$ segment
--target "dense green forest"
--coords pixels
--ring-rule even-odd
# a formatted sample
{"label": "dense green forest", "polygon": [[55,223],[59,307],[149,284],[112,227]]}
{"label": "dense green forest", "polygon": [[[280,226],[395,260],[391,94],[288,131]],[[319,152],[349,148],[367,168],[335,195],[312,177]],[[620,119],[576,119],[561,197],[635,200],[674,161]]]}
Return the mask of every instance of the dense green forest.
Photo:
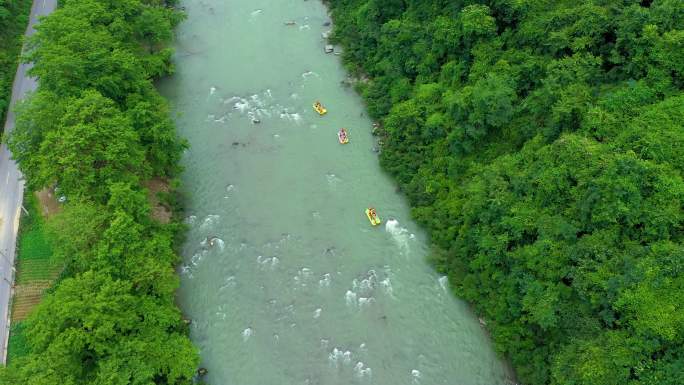
{"label": "dense green forest", "polygon": [[351,71],[371,79],[358,85],[373,117],[380,121],[384,144],[380,162],[397,180],[413,206],[413,216],[430,230],[436,266],[448,274],[458,294],[472,303],[487,322],[498,350],[510,359],[523,384],[606,385],[681,385],[684,378],[684,83],[684,2],[680,0],[472,0],[329,0],[335,24],[334,39],[345,46],[345,60]]}
{"label": "dense green forest", "polygon": [[9,145],[25,176],[29,191],[55,186],[66,199],[63,212],[47,223],[53,250],[67,264],[59,282],[22,326],[29,354],[12,360],[8,368],[0,370],[0,384],[190,384],[199,362],[198,353],[187,336],[187,326],[174,302],[174,292],[179,283],[173,267],[179,258],[174,251],[182,227],[177,221],[165,224],[152,219],[144,182],[157,176],[172,181],[179,171],[178,161],[186,144],[176,136],[167,104],[154,88],[152,80],[172,72],[171,51],[165,44],[183,16],[173,8],[175,1],[149,0],[61,0],[59,9],[41,21],[35,36],[28,43],[27,60],[35,63],[31,73],[39,79],[39,89],[18,107],[17,127],[9,139]]}
{"label": "dense green forest", "polygon": [[28,16],[32,0],[0,0],[0,123],[0,133],[4,127],[5,118],[11,94],[11,89],[19,58],[21,47],[22,37],[27,26],[28,22]]}

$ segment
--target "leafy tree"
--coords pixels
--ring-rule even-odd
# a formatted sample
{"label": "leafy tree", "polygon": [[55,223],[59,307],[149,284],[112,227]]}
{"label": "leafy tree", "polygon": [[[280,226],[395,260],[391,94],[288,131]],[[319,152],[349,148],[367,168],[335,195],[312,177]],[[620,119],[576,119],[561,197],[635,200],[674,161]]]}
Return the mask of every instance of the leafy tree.
{"label": "leafy tree", "polygon": [[46,384],[53,383],[82,384],[175,384],[183,381],[188,383],[195,371],[197,359],[187,359],[196,355],[195,349],[185,337],[175,332],[168,332],[181,323],[179,311],[153,298],[134,294],[130,283],[112,279],[103,273],[87,272],[81,275],[63,281],[53,295],[47,296],[28,320],[26,333],[30,344],[31,354],[20,359],[18,373],[8,374],[4,371],[5,378],[12,378],[21,383]]}
{"label": "leafy tree", "polygon": [[[63,113],[55,128],[46,133],[36,153],[26,155],[36,160],[27,162],[36,168],[22,167],[34,187],[42,187],[56,183],[66,195],[74,198],[89,197],[103,199],[106,187],[114,181],[124,181],[135,183],[139,178],[149,175],[145,168],[140,169],[143,159],[142,147],[129,119],[117,109],[113,102],[105,98],[95,91],[85,91],[81,97],[68,100]],[[21,147],[23,142],[13,141],[15,147]]]}

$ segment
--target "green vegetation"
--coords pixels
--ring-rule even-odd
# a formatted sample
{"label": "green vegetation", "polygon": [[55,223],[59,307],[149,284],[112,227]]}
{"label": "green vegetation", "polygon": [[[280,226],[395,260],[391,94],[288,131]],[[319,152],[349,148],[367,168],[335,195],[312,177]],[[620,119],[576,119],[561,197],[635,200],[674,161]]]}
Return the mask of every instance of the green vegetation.
{"label": "green vegetation", "polygon": [[24,199],[24,205],[29,214],[22,213],[18,243],[14,296],[12,302],[10,338],[8,348],[8,362],[29,354],[23,321],[40,301],[45,291],[51,287],[54,281],[59,276],[63,262],[53,257],[53,253],[45,229],[45,220],[39,213],[37,200],[33,194],[26,193]]}
{"label": "green vegetation", "polygon": [[3,129],[5,120],[5,116],[9,105],[13,80],[15,75],[21,49],[22,37],[26,29],[28,22],[28,17],[32,1],[30,0],[0,0],[0,133]]}
{"label": "green vegetation", "polygon": [[458,294],[472,303],[488,323],[498,350],[510,358],[522,383],[584,385],[679,384],[684,376],[684,186],[684,2],[677,0],[604,0],[582,1],[524,0],[457,1],[435,0],[331,0],[336,40],[345,45],[345,59],[352,71],[370,76],[370,82],[358,84],[373,117],[381,120],[384,145],[380,162],[394,176],[411,201],[415,218],[430,229],[436,266],[449,274]]}
{"label": "green vegetation", "polygon": [[16,322],[11,324],[10,331],[10,337],[8,345],[7,363],[9,364],[21,357],[25,356],[29,353],[29,349],[24,332],[25,328],[23,322]]}
{"label": "green vegetation", "polygon": [[17,273],[15,283],[19,285],[23,284],[36,280],[45,280],[54,279],[55,273],[59,268],[62,262],[56,258],[53,258],[53,252],[49,242],[45,229],[45,220],[40,213],[38,209],[38,203],[35,195],[27,192],[24,197],[24,206],[28,212],[28,215],[22,213],[18,243],[17,258]]}
{"label": "green vegetation", "polygon": [[[179,259],[174,249],[181,225],[176,222],[161,224],[150,217],[151,209],[142,182],[154,177],[173,178],[179,171],[178,160],[186,144],[176,136],[166,102],[154,89],[152,81],[171,72],[171,50],[165,46],[182,15],[173,8],[175,1],[139,0],[115,1],[89,0],[63,0],[59,9],[41,22],[34,37],[30,38],[27,60],[36,62],[31,74],[39,78],[39,90],[18,107],[17,126],[8,143],[24,174],[28,191],[57,186],[67,200],[62,211],[44,224],[56,260],[64,260],[65,270],[59,282],[21,325],[21,339],[9,367],[0,371],[0,384],[190,384],[199,361],[197,350],[187,337],[187,328],[174,302],[174,292],[179,283],[173,267]],[[24,238],[36,255],[45,251],[40,235]]]}

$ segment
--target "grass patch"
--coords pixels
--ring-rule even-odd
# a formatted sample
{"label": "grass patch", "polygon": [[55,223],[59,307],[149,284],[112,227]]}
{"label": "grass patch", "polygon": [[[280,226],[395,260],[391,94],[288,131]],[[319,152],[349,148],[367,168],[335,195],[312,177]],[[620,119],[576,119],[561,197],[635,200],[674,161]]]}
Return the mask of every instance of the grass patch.
{"label": "grass patch", "polygon": [[61,261],[57,261],[52,258],[52,251],[45,230],[45,220],[39,212],[37,200],[33,194],[27,193],[24,198],[24,204],[29,214],[23,214],[21,219],[18,245],[16,285],[28,284],[36,280],[50,280],[54,279],[62,264]]}
{"label": "grass patch", "polygon": [[42,215],[36,195],[26,191],[24,198],[24,206],[29,214],[22,213],[20,224],[16,265],[17,271],[15,279],[14,295],[12,299],[12,319],[8,351],[8,362],[28,353],[24,331],[25,324],[22,322],[40,302],[46,290],[52,287],[63,266],[63,262],[54,258],[52,250],[45,228],[46,219]]}
{"label": "grass patch", "polygon": [[22,43],[22,37],[28,25],[28,19],[32,2],[31,0],[10,0],[8,1],[0,1],[0,123],[0,133],[3,129],[7,110],[10,98],[12,85],[19,59]]}
{"label": "grass patch", "polygon": [[22,322],[12,323],[10,330],[10,336],[8,344],[7,365],[15,359],[23,356],[27,355],[29,351],[26,337],[24,333],[25,328],[25,324]]}

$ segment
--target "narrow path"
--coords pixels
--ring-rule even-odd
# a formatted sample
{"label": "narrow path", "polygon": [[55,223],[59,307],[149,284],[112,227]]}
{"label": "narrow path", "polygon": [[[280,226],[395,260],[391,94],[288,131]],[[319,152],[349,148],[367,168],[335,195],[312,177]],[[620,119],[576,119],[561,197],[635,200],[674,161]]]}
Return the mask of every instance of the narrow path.
{"label": "narrow path", "polygon": [[[10,323],[9,318],[9,305],[14,277],[13,270],[16,242],[24,185],[23,178],[4,143],[0,148],[0,279],[0,345],[2,349],[2,364],[6,363],[7,347]],[[37,86],[36,79],[28,77],[27,73],[30,68],[30,64],[19,64],[13,86],[10,107],[4,127],[4,132],[8,133],[12,131],[15,125],[15,118],[12,107],[29,92],[35,90]],[[34,0],[31,11],[29,24],[25,34],[27,36],[34,34],[34,26],[40,17],[51,13],[56,7],[56,0]]]}

